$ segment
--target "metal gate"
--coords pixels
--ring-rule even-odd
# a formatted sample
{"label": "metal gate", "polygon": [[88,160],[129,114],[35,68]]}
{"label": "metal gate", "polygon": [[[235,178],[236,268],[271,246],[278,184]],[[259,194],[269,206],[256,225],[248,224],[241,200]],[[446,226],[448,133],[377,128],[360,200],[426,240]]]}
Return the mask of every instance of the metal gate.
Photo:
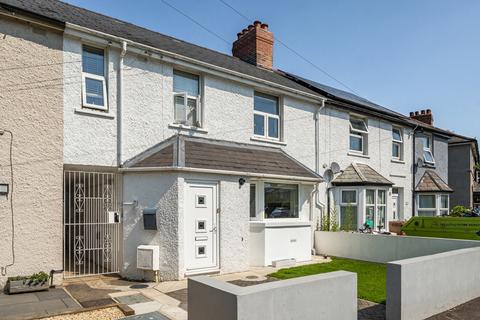
{"label": "metal gate", "polygon": [[116,273],[120,272],[121,258],[122,229],[121,220],[121,201],[122,197],[121,186],[121,178],[119,174],[112,173],[77,171],[64,171],[64,277],[69,278],[83,276]]}

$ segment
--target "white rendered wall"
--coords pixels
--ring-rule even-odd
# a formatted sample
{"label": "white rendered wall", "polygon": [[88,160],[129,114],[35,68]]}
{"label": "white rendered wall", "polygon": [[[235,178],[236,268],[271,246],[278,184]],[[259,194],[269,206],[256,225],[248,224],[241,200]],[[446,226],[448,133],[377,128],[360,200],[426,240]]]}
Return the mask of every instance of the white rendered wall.
{"label": "white rendered wall", "polygon": [[[179,224],[178,205],[179,201],[178,186],[178,178],[176,174],[166,173],[126,173],[123,177],[124,184],[123,191],[124,203],[130,203],[138,200],[138,206],[127,204],[123,206],[123,260],[122,276],[134,279],[143,279],[154,280],[154,274],[149,271],[144,271],[136,268],[136,252],[138,245],[156,245],[160,247],[160,275],[163,280],[174,280],[180,278],[179,240]],[[143,219],[143,208],[157,208],[157,224],[158,230],[144,230]]]}
{"label": "white rendered wall", "polygon": [[[368,127],[369,132],[368,137],[368,156],[352,155],[349,151],[349,112],[328,106],[322,110],[320,118],[320,142],[319,146],[320,158],[320,167],[328,168],[333,161],[340,165],[341,170],[345,169],[353,162],[367,164],[386,178],[393,182],[395,187],[403,188],[403,199],[400,200],[402,213],[405,220],[411,217],[412,211],[412,142],[411,129],[403,127],[403,161],[399,162],[392,159],[392,123],[377,118],[367,117]],[[327,183],[320,184],[322,202],[327,203],[327,198],[326,193]],[[387,214],[391,215],[391,188],[387,195]]]}

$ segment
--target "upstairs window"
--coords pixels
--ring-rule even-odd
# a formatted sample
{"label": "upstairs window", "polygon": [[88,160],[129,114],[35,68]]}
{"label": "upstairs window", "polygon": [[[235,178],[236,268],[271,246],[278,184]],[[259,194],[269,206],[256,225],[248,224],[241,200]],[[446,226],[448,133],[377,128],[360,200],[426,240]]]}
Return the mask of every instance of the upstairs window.
{"label": "upstairs window", "polygon": [[280,140],[280,116],[279,99],[276,97],[256,92],[254,96],[254,135],[259,137]]}
{"label": "upstairs window", "polygon": [[200,97],[200,76],[180,71],[174,70],[173,79],[174,101],[174,111],[175,123],[195,127],[201,127]]}
{"label": "upstairs window", "polygon": [[435,163],[434,157],[432,151],[432,138],[429,136],[428,136],[421,137],[421,138],[423,149],[423,156],[425,163],[430,165],[434,165]]}
{"label": "upstairs window", "polygon": [[368,128],[366,123],[364,119],[352,116],[350,118],[350,151],[365,154],[367,153],[366,146],[366,142],[368,138]]}
{"label": "upstairs window", "polygon": [[393,128],[392,131],[392,157],[393,159],[402,160],[403,156],[403,137],[402,130],[399,128]]}
{"label": "upstairs window", "polygon": [[82,51],[82,98],[83,106],[89,108],[107,111],[108,109],[106,94],[105,57],[103,49],[96,48],[84,45]]}

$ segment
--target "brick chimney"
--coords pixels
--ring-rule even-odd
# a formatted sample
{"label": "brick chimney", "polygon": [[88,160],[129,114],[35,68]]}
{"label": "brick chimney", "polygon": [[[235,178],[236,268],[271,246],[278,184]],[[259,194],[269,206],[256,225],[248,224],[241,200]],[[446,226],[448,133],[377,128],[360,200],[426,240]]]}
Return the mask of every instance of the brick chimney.
{"label": "brick chimney", "polygon": [[431,109],[426,109],[428,110],[423,110],[414,112],[410,112],[410,118],[417,120],[426,124],[431,125],[433,126],[434,122],[433,115]]}
{"label": "brick chimney", "polygon": [[240,58],[242,60],[254,65],[268,69],[272,69],[273,65],[273,46],[274,40],[273,33],[268,30],[268,25],[259,21],[256,21],[251,25],[237,34],[237,40],[233,43],[232,52],[233,56]]}

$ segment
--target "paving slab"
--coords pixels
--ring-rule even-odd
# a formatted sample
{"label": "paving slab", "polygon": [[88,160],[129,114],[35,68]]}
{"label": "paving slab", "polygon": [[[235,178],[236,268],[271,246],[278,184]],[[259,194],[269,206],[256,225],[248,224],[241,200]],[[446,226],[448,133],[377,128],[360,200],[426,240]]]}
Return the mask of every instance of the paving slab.
{"label": "paving slab", "polygon": [[157,301],[152,301],[150,302],[139,303],[135,304],[129,305],[135,312],[136,315],[143,314],[158,311],[162,306],[162,304]]}
{"label": "paving slab", "polygon": [[114,298],[117,302],[129,305],[147,302],[153,301],[142,294],[139,293],[137,294],[123,296],[119,296]]}
{"label": "paving slab", "polygon": [[34,302],[38,302],[39,300],[37,296],[33,293],[26,293],[14,295],[9,295],[1,293],[0,296],[0,307],[3,306],[12,304],[16,304]]}
{"label": "paving slab", "polygon": [[480,297],[458,306],[454,308],[431,317],[426,320],[453,320],[476,319],[480,319]]}

